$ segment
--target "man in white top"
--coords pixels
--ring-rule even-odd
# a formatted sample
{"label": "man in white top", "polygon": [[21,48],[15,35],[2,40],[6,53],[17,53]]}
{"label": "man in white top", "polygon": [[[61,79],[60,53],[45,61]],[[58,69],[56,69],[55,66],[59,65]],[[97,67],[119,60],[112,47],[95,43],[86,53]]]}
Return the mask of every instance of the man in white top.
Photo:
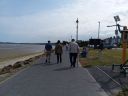
{"label": "man in white top", "polygon": [[75,67],[77,56],[79,52],[79,46],[75,41],[73,38],[70,44],[69,42],[69,51],[70,59],[71,67]]}

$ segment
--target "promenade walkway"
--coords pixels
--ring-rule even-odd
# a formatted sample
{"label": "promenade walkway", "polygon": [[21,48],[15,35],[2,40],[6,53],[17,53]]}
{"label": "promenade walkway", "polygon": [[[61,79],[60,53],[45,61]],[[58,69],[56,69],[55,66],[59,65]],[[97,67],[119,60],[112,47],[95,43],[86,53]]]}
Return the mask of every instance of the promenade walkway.
{"label": "promenade walkway", "polygon": [[44,58],[41,59],[38,64],[33,65],[29,68],[20,72],[15,76],[14,76],[0,85],[0,96],[107,96],[107,95],[98,84],[86,69],[82,68],[78,66],[77,68],[71,68],[69,67],[70,65],[68,54],[68,52],[64,52],[63,57],[63,62],[60,64],[56,64],[56,59],[54,54],[52,55],[51,64],[44,64]]}

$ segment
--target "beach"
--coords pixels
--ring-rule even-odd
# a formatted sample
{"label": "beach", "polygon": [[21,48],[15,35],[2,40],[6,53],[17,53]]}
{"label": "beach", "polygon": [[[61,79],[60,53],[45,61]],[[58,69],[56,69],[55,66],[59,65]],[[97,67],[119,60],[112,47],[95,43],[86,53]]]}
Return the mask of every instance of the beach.
{"label": "beach", "polygon": [[0,68],[4,68],[3,67],[8,65],[12,65],[17,62],[19,61],[23,61],[36,56],[43,54],[42,52],[38,53],[37,53],[29,55],[18,57],[10,59],[5,59],[5,61],[0,62]]}
{"label": "beach", "polygon": [[1,68],[8,65],[12,65],[18,61],[23,61],[32,57],[37,56],[43,54],[44,46],[45,45],[33,45],[27,44],[29,45],[25,44],[0,44],[0,68]]}

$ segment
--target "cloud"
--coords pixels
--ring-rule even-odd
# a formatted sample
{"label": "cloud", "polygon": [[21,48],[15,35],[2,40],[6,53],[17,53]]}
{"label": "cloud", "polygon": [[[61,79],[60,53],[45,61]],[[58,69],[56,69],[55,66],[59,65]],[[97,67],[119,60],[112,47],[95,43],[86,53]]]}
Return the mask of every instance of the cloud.
{"label": "cloud", "polygon": [[[20,37],[20,42],[44,42],[48,40],[50,40],[54,42],[58,40],[58,39],[65,40],[69,40],[71,36],[72,35],[75,39],[76,31],[76,19],[79,18],[79,39],[87,40],[91,37],[97,38],[98,27],[98,23],[100,20],[101,24],[101,30],[100,34],[101,38],[105,38],[105,36],[114,35],[114,32],[113,32],[115,28],[111,28],[111,30],[109,30],[109,34],[105,31],[108,30],[107,25],[115,24],[115,22],[113,18],[113,16],[119,14],[122,21],[120,22],[125,25],[126,23],[125,21],[127,14],[126,15],[127,9],[125,5],[124,7],[126,0],[118,0],[120,1],[112,0],[74,0],[74,2],[62,6],[57,9],[50,10],[44,11],[40,11],[37,13],[24,15],[22,16],[0,17],[0,25],[3,26],[1,30],[6,33],[10,34],[10,36],[14,37],[14,38],[18,36]],[[120,6],[116,5],[118,4],[122,5]],[[125,9],[126,11],[123,10]]]}

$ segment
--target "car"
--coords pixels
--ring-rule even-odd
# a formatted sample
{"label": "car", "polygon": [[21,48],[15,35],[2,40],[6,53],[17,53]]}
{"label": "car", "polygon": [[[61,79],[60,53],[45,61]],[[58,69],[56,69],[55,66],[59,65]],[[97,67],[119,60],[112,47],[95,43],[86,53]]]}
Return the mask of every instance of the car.
{"label": "car", "polygon": [[104,43],[104,48],[111,49],[115,47],[113,45],[105,44]]}

